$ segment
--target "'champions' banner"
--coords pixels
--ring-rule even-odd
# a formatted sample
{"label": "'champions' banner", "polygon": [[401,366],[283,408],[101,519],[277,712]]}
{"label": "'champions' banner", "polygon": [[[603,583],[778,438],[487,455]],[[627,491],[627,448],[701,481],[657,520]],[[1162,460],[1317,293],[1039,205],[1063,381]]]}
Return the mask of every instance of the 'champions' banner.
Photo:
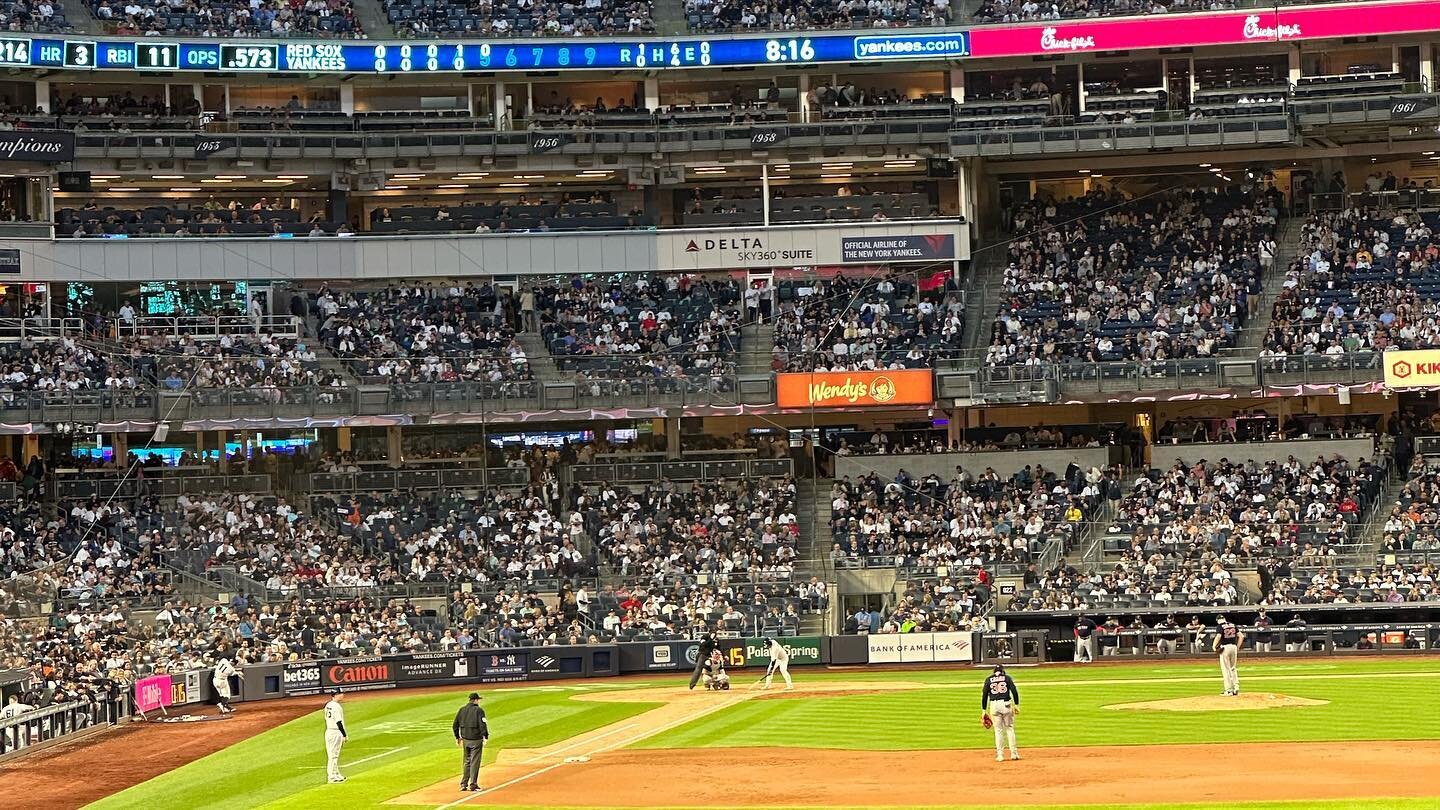
{"label": "'champions' banner", "polygon": [[809,408],[878,407],[931,405],[934,401],[932,371],[928,369],[904,369],[898,370],[841,372],[791,373],[777,374],[777,404],[783,408]]}

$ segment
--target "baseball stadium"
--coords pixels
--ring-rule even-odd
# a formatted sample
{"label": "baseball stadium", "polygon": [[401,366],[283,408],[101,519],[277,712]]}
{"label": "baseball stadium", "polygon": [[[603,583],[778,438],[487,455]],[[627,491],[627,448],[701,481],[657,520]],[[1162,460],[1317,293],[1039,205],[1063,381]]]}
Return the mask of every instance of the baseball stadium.
{"label": "baseball stadium", "polygon": [[0,810],[294,808],[1149,810],[1440,810],[1440,0],[124,0],[0,0]]}

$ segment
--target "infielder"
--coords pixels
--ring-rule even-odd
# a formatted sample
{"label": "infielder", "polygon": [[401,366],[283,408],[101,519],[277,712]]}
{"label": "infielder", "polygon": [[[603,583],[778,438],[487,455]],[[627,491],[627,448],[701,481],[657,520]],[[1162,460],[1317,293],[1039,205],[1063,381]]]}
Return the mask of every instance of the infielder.
{"label": "infielder", "polygon": [[229,658],[222,656],[217,659],[212,676],[212,683],[217,695],[217,706],[222,715],[235,712],[231,704],[232,692],[230,676],[238,676],[243,680],[244,674],[237,669]]}
{"label": "infielder", "polygon": [[1238,695],[1240,690],[1237,665],[1239,645],[1243,644],[1245,636],[1236,625],[1230,623],[1223,615],[1218,620],[1218,630],[1211,648],[1219,653],[1219,659],[1224,687],[1224,695],[1231,696]]}
{"label": "infielder", "polygon": [[769,647],[770,661],[764,683],[764,688],[768,689],[771,685],[774,674],[777,670],[785,682],[787,691],[793,689],[793,683],[788,671],[789,653],[777,639],[772,637],[768,640]]}
{"label": "infielder", "polygon": [[341,694],[338,690],[332,694],[330,701],[326,703],[324,708],[325,724],[325,743],[327,759],[328,783],[338,783],[346,781],[339,768],[339,759],[342,747],[349,738],[344,725],[344,711],[341,705]]}
{"label": "infielder", "polygon": [[1018,715],[1020,700],[1016,684],[1001,665],[996,665],[991,675],[987,677],[982,690],[982,723],[994,731],[997,762],[1004,762],[1004,744],[1008,742],[1011,760],[1019,760],[1014,724],[1014,718]]}

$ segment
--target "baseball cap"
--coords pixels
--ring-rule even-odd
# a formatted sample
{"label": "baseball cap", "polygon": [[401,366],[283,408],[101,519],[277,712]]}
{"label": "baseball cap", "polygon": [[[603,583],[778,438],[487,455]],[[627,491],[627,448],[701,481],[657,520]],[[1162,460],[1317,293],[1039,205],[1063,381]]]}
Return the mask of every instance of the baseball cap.
{"label": "baseball cap", "polygon": [[468,696],[468,700],[481,700],[481,695],[477,692],[471,692]]}

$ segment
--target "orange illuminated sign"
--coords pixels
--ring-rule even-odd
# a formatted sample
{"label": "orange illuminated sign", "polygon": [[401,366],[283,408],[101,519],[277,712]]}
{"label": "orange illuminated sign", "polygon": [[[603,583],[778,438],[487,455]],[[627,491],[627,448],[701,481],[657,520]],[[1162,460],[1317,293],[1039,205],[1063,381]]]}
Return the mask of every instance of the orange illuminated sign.
{"label": "orange illuminated sign", "polygon": [[777,399],[781,408],[909,406],[934,404],[932,370],[903,369],[899,370],[843,372],[791,373],[777,374]]}

